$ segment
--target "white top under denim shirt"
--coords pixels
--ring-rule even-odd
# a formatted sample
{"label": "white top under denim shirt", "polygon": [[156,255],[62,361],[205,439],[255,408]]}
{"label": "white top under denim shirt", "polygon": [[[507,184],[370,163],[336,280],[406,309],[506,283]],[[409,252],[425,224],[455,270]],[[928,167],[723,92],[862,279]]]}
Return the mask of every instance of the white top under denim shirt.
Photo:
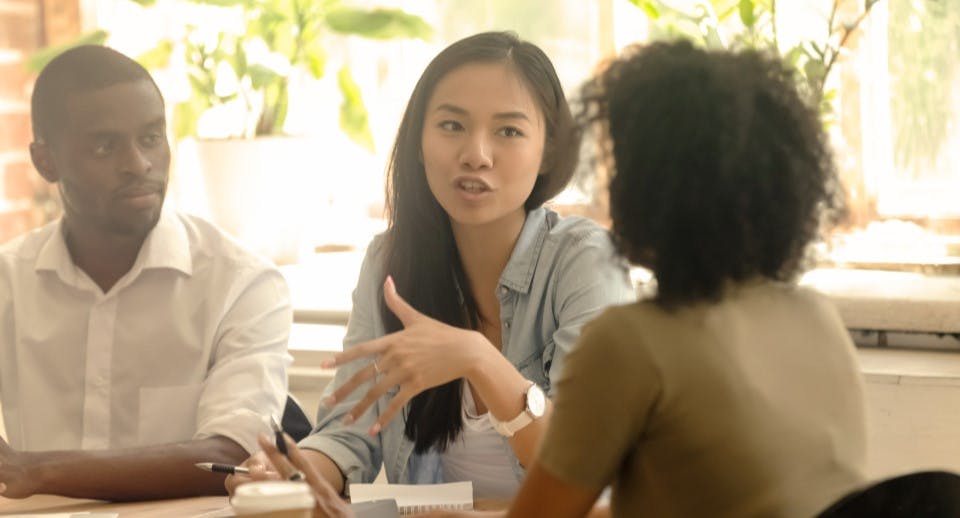
{"label": "white top under denim shirt", "polygon": [[[548,396],[552,395],[552,380],[561,372],[564,356],[576,342],[582,326],[607,306],[629,302],[635,299],[626,264],[615,252],[607,232],[592,221],[578,217],[562,218],[549,209],[539,208],[529,212],[514,249],[501,277],[497,290],[502,328],[502,352],[524,377],[538,384]],[[398,414],[375,438],[366,434],[376,417],[389,403],[390,393],[383,397],[351,426],[344,426],[340,421],[372,385],[368,381],[331,409],[320,408],[315,431],[300,443],[303,447],[322,451],[337,464],[350,482],[373,482],[383,462],[389,483],[436,483],[444,481],[439,452],[433,449],[421,455],[413,454],[414,443],[405,437],[403,413]],[[382,239],[379,235],[368,247],[353,295],[353,304],[343,349],[385,335],[379,308],[380,291],[384,276]],[[335,379],[325,390],[325,397],[367,364],[361,361],[338,368]],[[523,471],[507,443],[515,473],[522,477]]]}
{"label": "white top under denim shirt", "polygon": [[62,220],[30,232],[0,247],[0,396],[9,445],[22,451],[123,448],[199,439],[216,435],[229,437],[251,453],[257,451],[256,434],[270,430],[264,416],[281,414],[287,392],[287,342],[293,314],[286,282],[275,266],[247,251],[213,225],[196,217],[165,211],[144,242],[131,269],[106,292],[73,263],[63,237]]}

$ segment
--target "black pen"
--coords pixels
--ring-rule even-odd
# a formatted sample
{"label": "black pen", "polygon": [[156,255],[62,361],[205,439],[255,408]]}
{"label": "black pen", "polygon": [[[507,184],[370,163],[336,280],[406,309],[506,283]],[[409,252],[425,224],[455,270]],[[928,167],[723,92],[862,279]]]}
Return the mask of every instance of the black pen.
{"label": "black pen", "polygon": [[207,462],[201,462],[199,463],[195,463],[195,466],[200,469],[216,473],[224,473],[232,475],[242,474],[246,475],[249,474],[249,469],[239,466],[234,466],[226,464]]}
{"label": "black pen", "polygon": [[285,456],[287,456],[287,449],[284,437],[284,433],[281,426],[277,420],[275,416],[271,415],[271,426],[273,430],[275,437],[275,444],[279,452]]}
{"label": "black pen", "polygon": [[[271,415],[271,426],[275,435],[275,444],[279,452],[285,457],[289,459],[287,445],[286,446],[285,435],[281,426],[276,417]],[[291,481],[301,481],[305,479],[305,474],[299,470],[295,470],[287,479]]]}

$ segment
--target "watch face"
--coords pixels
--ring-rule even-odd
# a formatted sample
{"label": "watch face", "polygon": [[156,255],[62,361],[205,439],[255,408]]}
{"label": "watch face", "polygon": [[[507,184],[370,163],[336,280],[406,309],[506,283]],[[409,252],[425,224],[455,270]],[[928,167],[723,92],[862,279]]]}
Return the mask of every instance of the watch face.
{"label": "watch face", "polygon": [[537,384],[533,384],[527,392],[527,407],[535,419],[540,417],[544,414],[545,408],[545,396],[543,391]]}

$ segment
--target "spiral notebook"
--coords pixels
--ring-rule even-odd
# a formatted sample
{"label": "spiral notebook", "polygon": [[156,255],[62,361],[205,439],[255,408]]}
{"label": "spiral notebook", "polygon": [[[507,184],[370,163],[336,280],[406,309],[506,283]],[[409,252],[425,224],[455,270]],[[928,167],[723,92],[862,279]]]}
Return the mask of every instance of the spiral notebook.
{"label": "spiral notebook", "polygon": [[392,499],[396,501],[400,515],[406,515],[435,510],[473,510],[473,489],[471,481],[437,484],[386,484],[382,483],[366,484],[351,484],[349,489],[351,502],[356,503],[388,499]]}

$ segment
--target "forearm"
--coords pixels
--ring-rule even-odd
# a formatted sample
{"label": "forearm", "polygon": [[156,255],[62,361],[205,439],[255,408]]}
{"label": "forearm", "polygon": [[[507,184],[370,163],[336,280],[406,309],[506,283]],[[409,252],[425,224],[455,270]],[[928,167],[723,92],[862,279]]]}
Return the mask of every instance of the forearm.
{"label": "forearm", "polygon": [[234,465],[242,462],[249,454],[232,440],[222,437],[214,437],[207,439],[128,449],[87,451],[61,451],[24,453],[30,467],[28,471],[38,482],[37,493],[61,495],[71,497],[123,501],[171,498],[201,495],[225,494],[224,475],[205,472],[194,467],[195,462],[216,462]]}
{"label": "forearm", "polygon": [[[532,381],[525,379],[509,360],[493,347],[488,347],[478,360],[468,376],[468,380],[486,405],[489,412],[499,421],[509,421],[519,415],[525,408],[524,394]],[[533,460],[552,411],[552,403],[547,399],[544,415],[517,432],[510,440],[514,453],[522,466],[529,466]]]}
{"label": "forearm", "polygon": [[308,449],[301,449],[304,455],[310,463],[330,484],[337,493],[342,495],[345,487],[345,478],[336,463],[326,455],[319,451]]}

